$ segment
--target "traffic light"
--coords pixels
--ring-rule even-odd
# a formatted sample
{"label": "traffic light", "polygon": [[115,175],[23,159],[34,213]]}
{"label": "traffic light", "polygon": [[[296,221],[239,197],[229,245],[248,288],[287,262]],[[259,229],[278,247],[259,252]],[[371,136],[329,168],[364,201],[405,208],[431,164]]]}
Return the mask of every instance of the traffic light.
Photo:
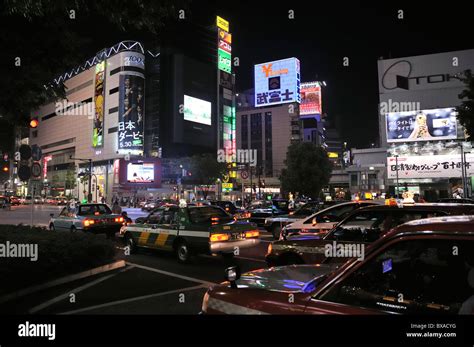
{"label": "traffic light", "polygon": [[38,118],[33,118],[30,120],[29,127],[32,129],[37,128],[39,124],[39,122]]}
{"label": "traffic light", "polygon": [[9,172],[9,164],[3,164],[2,168],[2,172],[7,173]]}

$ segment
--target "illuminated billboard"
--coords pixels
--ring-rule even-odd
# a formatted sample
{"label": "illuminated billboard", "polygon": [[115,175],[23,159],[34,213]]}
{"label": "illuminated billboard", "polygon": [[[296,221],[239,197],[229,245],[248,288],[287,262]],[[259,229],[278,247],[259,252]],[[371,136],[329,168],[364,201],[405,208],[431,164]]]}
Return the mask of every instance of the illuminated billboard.
{"label": "illuminated billboard", "polygon": [[[220,48],[218,50],[218,69],[226,72],[231,73],[231,54]],[[229,46],[229,51],[230,49],[230,44]]]}
{"label": "illuminated billboard", "polygon": [[154,163],[127,163],[127,182],[134,183],[150,183],[154,182]]}
{"label": "illuminated billboard", "polygon": [[265,106],[296,102],[301,103],[300,78],[300,63],[298,59],[294,58],[289,58],[281,60],[259,64],[254,66],[255,98],[255,106]]}
{"label": "illuminated billboard", "polygon": [[[462,167],[461,156],[458,154],[454,154],[450,155],[425,155],[413,156],[387,157],[387,170],[389,179],[396,179],[398,174],[398,179],[425,178],[441,178],[462,177]],[[468,178],[474,174],[474,166],[470,164],[474,162],[474,154],[467,154],[465,166]]]}
{"label": "illuminated billboard", "polygon": [[103,132],[104,128],[104,114],[105,104],[104,100],[105,96],[104,80],[105,74],[105,61],[103,61],[95,66],[95,75],[94,94],[94,98],[95,112],[93,120],[93,130],[92,147],[103,147],[104,136]]}
{"label": "illuminated billboard", "polygon": [[137,152],[143,151],[144,114],[144,78],[133,75],[121,75],[119,83],[119,103],[118,136],[118,149]]}
{"label": "illuminated billboard", "polygon": [[210,126],[212,124],[211,117],[211,112],[212,106],[211,102],[210,102],[196,98],[190,96],[184,95],[184,120],[198,123]]}
{"label": "illuminated billboard", "polygon": [[386,115],[386,130],[388,143],[399,142],[429,141],[455,139],[457,138],[457,126],[456,113],[453,108],[447,108],[443,109],[434,109],[417,111],[388,113]]}
{"label": "illuminated billboard", "polygon": [[229,30],[229,22],[226,20],[219,16],[217,16],[216,19],[216,25],[221,29],[228,32]]}
{"label": "illuminated billboard", "polygon": [[318,82],[309,82],[307,83],[301,83],[301,94],[300,115],[322,114],[321,99],[321,87]]}

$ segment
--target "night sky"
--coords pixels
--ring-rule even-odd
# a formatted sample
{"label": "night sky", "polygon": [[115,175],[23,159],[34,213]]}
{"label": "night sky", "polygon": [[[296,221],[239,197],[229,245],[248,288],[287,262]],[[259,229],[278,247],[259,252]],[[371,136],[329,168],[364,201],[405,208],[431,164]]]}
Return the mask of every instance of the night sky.
{"label": "night sky", "polygon": [[[328,86],[323,91],[323,111],[333,119],[343,138],[352,147],[365,147],[376,141],[378,136],[377,111],[378,96],[377,61],[379,57],[391,58],[473,48],[472,33],[472,13],[463,9],[462,2],[441,5],[434,2],[428,2],[415,6],[409,2],[397,1],[369,2],[313,1],[290,1],[287,6],[283,2],[253,1],[239,1],[231,5],[220,0],[216,5],[218,14],[230,21],[230,30],[233,35],[232,55],[240,57],[241,66],[236,68],[238,90],[253,87],[253,64],[290,57],[300,58],[302,81],[325,80]],[[342,63],[345,56],[349,57],[349,67],[343,67]],[[397,19],[399,8],[404,11],[404,20]],[[289,9],[294,10],[295,20],[288,19]]]}
{"label": "night sky", "polygon": [[[377,74],[377,61],[379,57],[391,58],[463,49],[474,48],[472,37],[472,14],[461,1],[440,5],[434,2],[413,5],[409,2],[399,1],[370,2],[310,1],[292,1],[287,3],[263,1],[203,1],[193,0],[185,19],[207,26],[215,25],[215,14],[219,15],[230,21],[230,30],[233,34],[232,55],[240,58],[240,66],[234,68],[237,78],[237,89],[241,91],[253,87],[253,64],[295,56],[300,60],[302,81],[325,80],[328,86],[323,90],[323,110],[335,123],[343,138],[352,147],[362,148],[377,140],[378,135],[377,112],[378,95]],[[125,39],[141,40],[150,34],[128,32],[122,33],[92,17],[77,19],[76,26],[92,39],[83,52],[78,52],[84,60],[92,56],[100,49]],[[11,132],[0,133],[0,142],[4,142]],[[343,57],[349,57],[349,67],[342,67]],[[288,12],[291,8],[295,14],[295,19],[288,19]],[[404,19],[397,18],[399,8],[404,11]],[[56,32],[51,35],[61,35]]]}

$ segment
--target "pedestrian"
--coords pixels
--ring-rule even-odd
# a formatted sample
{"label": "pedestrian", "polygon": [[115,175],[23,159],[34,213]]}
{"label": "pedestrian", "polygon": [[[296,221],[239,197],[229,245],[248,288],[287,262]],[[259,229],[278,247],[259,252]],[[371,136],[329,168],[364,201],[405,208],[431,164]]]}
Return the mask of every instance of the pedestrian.
{"label": "pedestrian", "polygon": [[125,225],[132,224],[133,222],[131,218],[129,216],[128,218],[128,213],[125,211],[124,210],[121,214],[124,220]]}
{"label": "pedestrian", "polygon": [[115,214],[121,214],[122,210],[122,209],[119,204],[118,201],[115,201],[112,206],[112,213]]}
{"label": "pedestrian", "polygon": [[101,203],[104,204],[105,204],[106,200],[104,196],[102,196],[101,199]]}

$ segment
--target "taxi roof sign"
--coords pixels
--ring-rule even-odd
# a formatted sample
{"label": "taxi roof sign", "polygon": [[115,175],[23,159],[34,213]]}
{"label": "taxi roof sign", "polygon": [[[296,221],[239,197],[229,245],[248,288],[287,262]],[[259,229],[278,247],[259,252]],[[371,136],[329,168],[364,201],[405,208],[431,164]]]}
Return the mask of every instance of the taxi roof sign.
{"label": "taxi roof sign", "polygon": [[217,16],[216,19],[216,23],[217,27],[218,27],[227,32],[229,32],[229,22],[221,17]]}

